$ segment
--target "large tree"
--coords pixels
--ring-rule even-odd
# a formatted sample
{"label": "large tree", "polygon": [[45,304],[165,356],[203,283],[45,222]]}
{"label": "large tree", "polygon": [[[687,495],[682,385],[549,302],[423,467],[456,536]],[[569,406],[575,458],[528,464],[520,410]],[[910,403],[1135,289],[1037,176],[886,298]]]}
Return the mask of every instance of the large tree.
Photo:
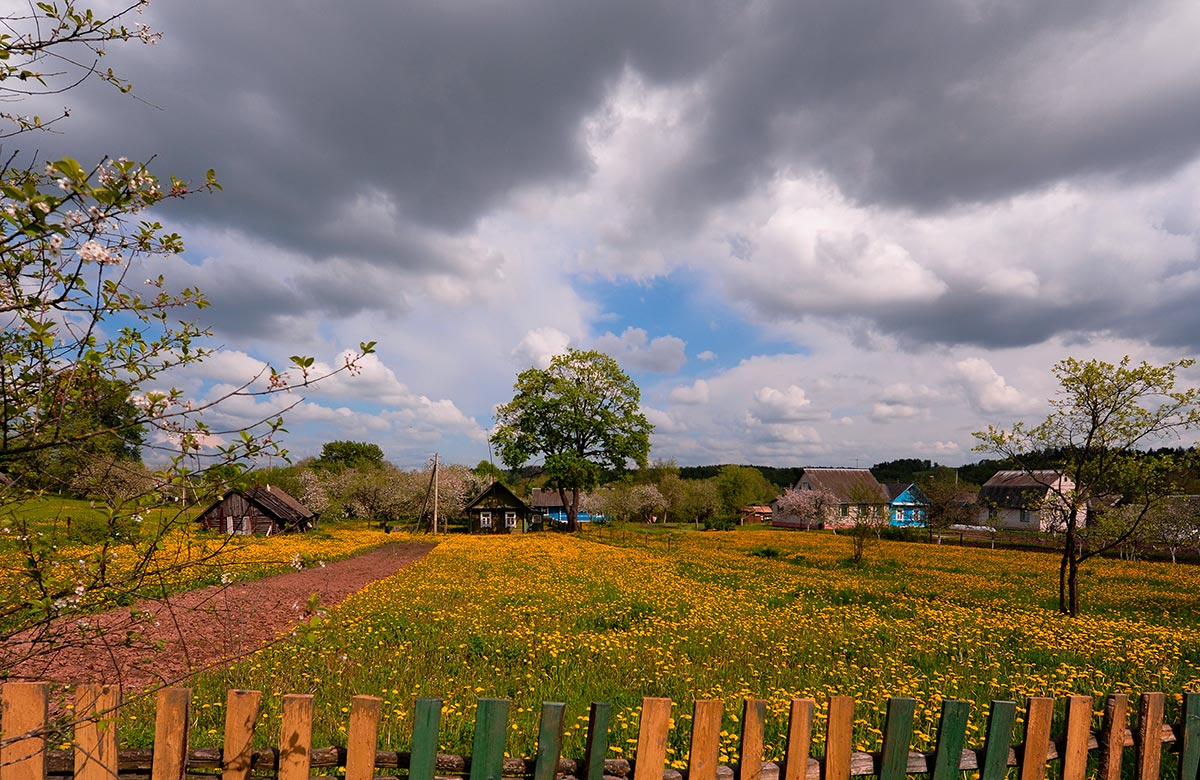
{"label": "large tree", "polygon": [[[1056,514],[1060,531],[1059,608],[1074,617],[1079,611],[1078,574],[1081,563],[1132,538],[1164,499],[1173,492],[1179,463],[1170,455],[1148,456],[1145,449],[1200,424],[1200,390],[1176,388],[1177,371],[1191,367],[1195,361],[1181,360],[1157,366],[1144,362],[1136,365],[1126,356],[1119,364],[1066,358],[1053,368],[1062,389],[1050,402],[1051,414],[1034,427],[1019,422],[1006,430],[992,426],[974,435],[981,441],[976,449],[1001,455],[1029,474],[1044,480],[1050,494],[1040,509]],[[1121,505],[1119,528],[1106,521],[1107,532],[1084,547],[1085,531],[1106,511],[1110,522],[1114,513],[1107,510],[1116,499]],[[1057,451],[1057,471],[1067,479],[1048,478],[1037,459],[1048,450]]]}
{"label": "large tree", "polygon": [[385,456],[381,447],[374,443],[343,440],[324,443],[321,454],[313,463],[314,467],[338,470],[347,468],[366,469],[385,467]]}
{"label": "large tree", "polygon": [[649,452],[652,427],[639,409],[640,391],[612,357],[600,352],[570,349],[565,353],[554,356],[546,369],[531,368],[520,373],[514,386],[514,399],[496,409],[496,426],[491,438],[508,468],[518,468],[532,458],[541,457],[551,487],[557,489],[568,513],[569,530],[578,530],[579,493],[597,486],[603,469],[624,471],[631,462],[645,467]]}

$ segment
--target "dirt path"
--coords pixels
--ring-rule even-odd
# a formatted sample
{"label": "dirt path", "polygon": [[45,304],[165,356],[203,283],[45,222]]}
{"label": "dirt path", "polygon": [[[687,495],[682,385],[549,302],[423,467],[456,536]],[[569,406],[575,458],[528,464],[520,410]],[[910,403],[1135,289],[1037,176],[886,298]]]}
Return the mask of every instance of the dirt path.
{"label": "dirt path", "polygon": [[65,646],[13,667],[10,678],[78,683],[89,682],[119,683],[124,690],[139,690],[148,685],[174,682],[192,672],[249,653],[294,628],[302,619],[311,594],[318,594],[322,608],[334,606],[375,580],[385,578],[425,556],[435,545],[423,543],[393,544],[317,568],[280,574],[249,582],[208,587],[159,600],[138,602],[134,609],[147,615],[135,621],[129,607],[91,616],[51,633],[72,638]]}

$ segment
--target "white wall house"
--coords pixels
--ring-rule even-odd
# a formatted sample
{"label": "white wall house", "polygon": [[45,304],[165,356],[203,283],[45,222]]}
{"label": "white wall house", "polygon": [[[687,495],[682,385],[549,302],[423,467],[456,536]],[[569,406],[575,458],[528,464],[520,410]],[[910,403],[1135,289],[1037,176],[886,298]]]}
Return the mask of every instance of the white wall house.
{"label": "white wall house", "polygon": [[[1049,533],[1061,531],[1063,525],[1062,496],[1075,489],[1071,479],[1057,471],[1049,470],[1029,471],[1011,470],[998,472],[981,487],[978,499],[979,524],[1005,529],[1036,530]],[[1084,520],[1082,509],[1076,516],[1081,526]]]}

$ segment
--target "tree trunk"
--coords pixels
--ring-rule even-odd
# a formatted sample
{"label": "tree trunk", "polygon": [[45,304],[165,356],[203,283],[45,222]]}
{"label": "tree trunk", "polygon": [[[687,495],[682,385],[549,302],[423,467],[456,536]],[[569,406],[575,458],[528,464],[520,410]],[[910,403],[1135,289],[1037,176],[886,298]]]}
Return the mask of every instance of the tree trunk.
{"label": "tree trunk", "polygon": [[578,510],[580,491],[578,487],[572,489],[570,505],[567,507],[568,515],[568,529],[572,532],[577,532],[581,529],[578,519]]}
{"label": "tree trunk", "polygon": [[1075,532],[1074,523],[1068,522],[1064,536],[1063,555],[1060,567],[1059,607],[1061,613],[1076,617],[1079,611],[1078,594],[1078,583],[1079,561],[1078,540]]}
{"label": "tree trunk", "polygon": [[1079,567],[1078,556],[1073,543],[1072,542],[1071,557],[1069,568],[1068,594],[1069,598],[1069,615],[1077,618],[1079,610],[1078,589],[1078,571]]}
{"label": "tree trunk", "polygon": [[1068,547],[1064,546],[1062,557],[1060,562],[1059,581],[1059,612],[1065,614],[1069,614],[1067,598],[1067,573],[1070,555]]}

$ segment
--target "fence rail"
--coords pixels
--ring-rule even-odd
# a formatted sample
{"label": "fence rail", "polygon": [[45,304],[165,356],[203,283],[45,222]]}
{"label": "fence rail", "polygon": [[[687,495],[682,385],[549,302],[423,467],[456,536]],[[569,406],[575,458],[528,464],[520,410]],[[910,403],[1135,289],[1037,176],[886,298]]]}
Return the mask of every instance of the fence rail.
{"label": "fence rail", "polygon": [[666,769],[672,702],[663,698],[645,698],[642,706],[635,760],[607,758],[610,704],[591,705],[584,758],[561,757],[565,704],[543,703],[535,759],[505,758],[509,702],[501,699],[479,699],[471,757],[437,753],[442,701],[435,698],[416,698],[412,746],[409,752],[382,750],[376,745],[382,700],[369,696],[353,697],[345,747],[312,747],[313,696],[304,694],[284,695],[278,748],[253,749],[254,730],[260,714],[260,691],[228,690],[223,748],[189,750],[187,729],[191,690],[171,687],[158,692],[154,749],[118,750],[115,713],[120,703],[113,687],[90,685],[76,688],[71,751],[47,750],[49,684],[8,683],[0,691],[0,780],[45,780],[50,777],[102,780],[135,776],[161,780],[181,780],[192,772],[220,773],[222,780],[247,780],[270,773],[280,780],[306,780],[314,773],[344,769],[346,780],[364,780],[405,771],[410,780],[451,776],[480,780],[518,777],[545,780],[845,780],[859,776],[903,780],[909,775],[928,775],[930,780],[955,780],[961,771],[976,770],[981,780],[1002,780],[1014,766],[1021,780],[1045,780],[1049,765],[1056,761],[1060,780],[1121,780],[1127,748],[1134,748],[1132,775],[1137,780],[1160,780],[1165,753],[1172,756],[1179,780],[1200,780],[1200,694],[1184,694],[1179,724],[1165,724],[1163,693],[1141,693],[1135,727],[1128,729],[1128,696],[1108,696],[1100,729],[1093,730],[1092,696],[1066,696],[1062,734],[1051,736],[1055,699],[1031,697],[1024,711],[1025,743],[1011,744],[1018,710],[1014,702],[992,701],[983,746],[965,746],[969,703],[944,700],[934,751],[911,751],[915,699],[895,697],[888,702],[882,749],[877,753],[853,751],[854,699],[847,696],[831,696],[822,755],[813,755],[814,701],[795,698],[789,708],[785,757],[780,763],[763,761],[766,701],[748,698],[743,704],[738,767],[718,764],[723,703],[712,699],[694,703],[687,770]]}

